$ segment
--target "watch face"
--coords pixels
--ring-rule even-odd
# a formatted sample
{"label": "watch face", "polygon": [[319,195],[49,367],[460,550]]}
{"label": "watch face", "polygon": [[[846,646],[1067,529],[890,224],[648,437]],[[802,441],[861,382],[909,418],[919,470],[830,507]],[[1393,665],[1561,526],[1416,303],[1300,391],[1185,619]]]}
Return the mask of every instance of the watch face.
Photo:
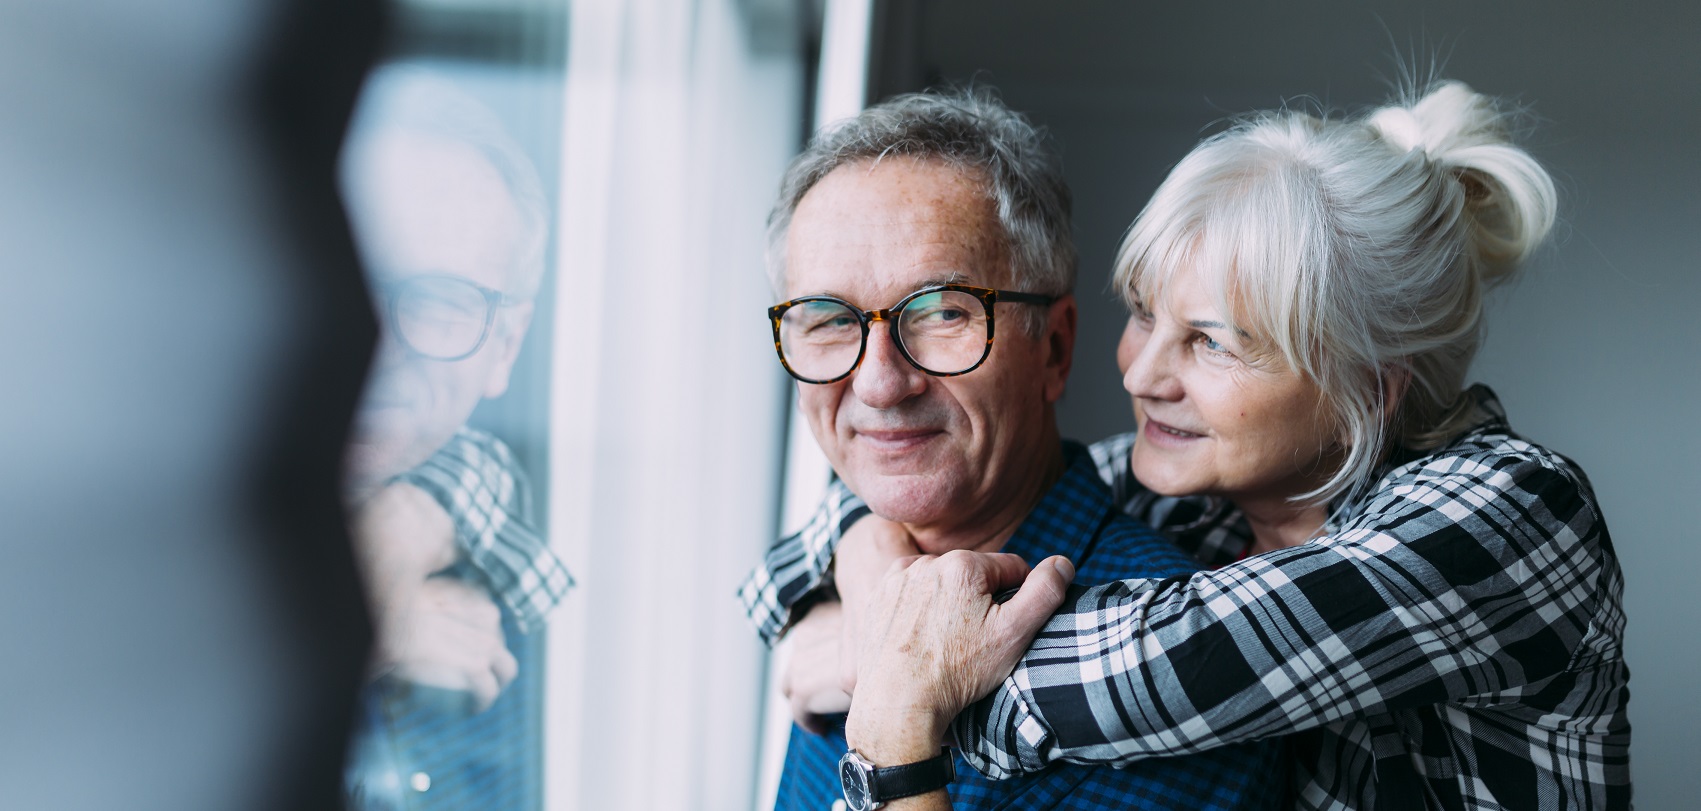
{"label": "watch face", "polygon": [[847,807],[855,811],[861,811],[870,807],[868,792],[868,774],[855,762],[847,757],[840,761],[841,784]]}

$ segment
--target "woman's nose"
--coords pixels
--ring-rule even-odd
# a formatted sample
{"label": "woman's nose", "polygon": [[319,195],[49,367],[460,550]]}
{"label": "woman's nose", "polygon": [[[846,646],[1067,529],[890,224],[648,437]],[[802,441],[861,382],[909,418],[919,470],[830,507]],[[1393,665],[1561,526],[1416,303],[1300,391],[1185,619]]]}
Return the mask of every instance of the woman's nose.
{"label": "woman's nose", "polygon": [[[1123,343],[1119,348],[1119,361],[1124,362],[1123,384],[1126,390],[1135,397],[1164,400],[1178,400],[1183,392],[1174,372],[1174,352],[1168,341],[1148,332],[1132,335],[1125,333]],[[1140,328],[1131,324],[1129,334]]]}

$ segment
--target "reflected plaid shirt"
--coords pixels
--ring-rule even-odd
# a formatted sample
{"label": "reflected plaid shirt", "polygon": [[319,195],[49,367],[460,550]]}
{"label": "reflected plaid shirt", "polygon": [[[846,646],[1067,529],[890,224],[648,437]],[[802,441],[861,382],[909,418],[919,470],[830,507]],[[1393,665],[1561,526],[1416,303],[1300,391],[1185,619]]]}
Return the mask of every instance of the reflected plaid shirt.
{"label": "reflected plaid shirt", "polygon": [[397,479],[420,488],[435,499],[453,519],[457,546],[494,596],[498,597],[511,611],[520,631],[527,632],[540,626],[547,613],[560,602],[574,582],[563,565],[528,521],[531,512],[529,487],[506,444],[486,432],[464,426],[427,461]]}
{"label": "reflected plaid shirt", "polygon": [[[1335,506],[1323,536],[1303,545],[1236,561],[1251,538],[1244,517],[1228,503],[1157,496],[1141,489],[1126,467],[1134,436],[1115,437],[1092,448],[1101,472],[1126,508],[1217,569],[1182,580],[1129,580],[1089,589],[1076,588],[1002,687],[958,717],[955,730],[971,765],[995,778],[1030,773],[1054,762],[1121,764],[1290,732],[1296,805],[1308,809],[1615,809],[1630,807],[1628,671],[1623,659],[1622,575],[1591,486],[1573,462],[1512,435],[1493,393],[1479,386],[1470,390],[1483,419],[1449,446],[1424,456],[1394,460],[1361,498]],[[831,538],[784,538],[740,592],[753,621],[766,638],[780,632],[792,618],[780,595],[803,596],[795,578],[823,586],[850,498],[839,486],[810,528]]]}

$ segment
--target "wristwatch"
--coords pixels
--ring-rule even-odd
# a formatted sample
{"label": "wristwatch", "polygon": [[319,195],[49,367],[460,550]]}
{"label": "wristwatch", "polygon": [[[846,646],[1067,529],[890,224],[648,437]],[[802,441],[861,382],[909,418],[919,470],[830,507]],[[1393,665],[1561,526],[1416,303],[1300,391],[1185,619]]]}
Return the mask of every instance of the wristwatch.
{"label": "wristwatch", "polygon": [[947,786],[955,777],[954,762],[949,748],[942,748],[940,755],[920,762],[890,767],[876,767],[853,749],[841,757],[839,764],[840,779],[847,811],[869,811],[880,808],[888,801],[924,793]]}

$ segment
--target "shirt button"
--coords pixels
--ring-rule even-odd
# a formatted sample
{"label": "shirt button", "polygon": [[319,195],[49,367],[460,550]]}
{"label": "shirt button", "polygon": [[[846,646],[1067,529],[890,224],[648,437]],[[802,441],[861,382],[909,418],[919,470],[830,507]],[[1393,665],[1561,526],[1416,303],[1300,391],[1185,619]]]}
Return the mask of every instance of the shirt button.
{"label": "shirt button", "polygon": [[847,807],[845,802],[842,798],[834,801],[831,807],[831,811],[847,811]]}
{"label": "shirt button", "polygon": [[431,786],[431,779],[430,775],[424,772],[416,772],[410,776],[410,786],[414,791],[423,793],[429,790]]}

